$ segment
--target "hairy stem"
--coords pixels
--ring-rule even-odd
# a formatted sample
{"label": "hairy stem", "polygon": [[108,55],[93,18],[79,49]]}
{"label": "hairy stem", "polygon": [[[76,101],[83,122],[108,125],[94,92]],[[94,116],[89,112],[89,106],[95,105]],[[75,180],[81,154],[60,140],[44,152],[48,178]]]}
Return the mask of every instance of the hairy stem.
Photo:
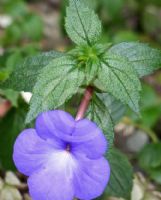
{"label": "hairy stem", "polygon": [[84,96],[81,102],[75,119],[77,121],[83,118],[87,110],[91,99],[93,94],[93,87],[89,86],[86,88],[85,94],[84,92]]}

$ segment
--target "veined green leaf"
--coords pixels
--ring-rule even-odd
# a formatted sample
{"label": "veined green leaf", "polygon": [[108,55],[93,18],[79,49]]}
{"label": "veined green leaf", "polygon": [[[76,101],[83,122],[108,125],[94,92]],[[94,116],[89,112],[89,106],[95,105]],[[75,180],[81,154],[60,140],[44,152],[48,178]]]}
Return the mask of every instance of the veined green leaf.
{"label": "veined green leaf", "polygon": [[95,81],[95,86],[99,88],[101,87],[104,88],[104,91],[108,92],[114,96],[117,99],[121,100],[122,103],[129,105],[129,106],[134,112],[138,113],[139,111],[139,107],[138,103],[140,98],[140,94],[141,86],[140,82],[135,71],[129,62],[125,59],[120,56],[112,54],[113,53],[107,53],[103,59],[102,57],[101,66],[98,72],[98,78],[96,82]]}
{"label": "veined green leaf", "polygon": [[124,105],[119,101],[111,95],[107,93],[97,93],[97,95],[109,111],[109,112],[111,115],[111,117],[113,120],[114,125],[119,122],[119,121],[123,116],[125,114],[126,110],[127,109],[125,105]]}
{"label": "veined green leaf", "polygon": [[79,45],[81,45],[86,44],[91,45],[97,42],[99,38],[102,31],[101,23],[98,17],[94,12],[92,9],[88,8],[88,7],[85,3],[85,1],[82,2],[81,0],[70,0],[70,4],[67,10],[66,25],[65,23],[66,30],[68,34],[72,41]]}
{"label": "veined green leaf", "polygon": [[99,61],[97,60],[92,59],[94,60],[90,59],[89,59],[86,64],[85,68],[86,82],[87,85],[91,84],[94,79],[96,78],[98,71],[99,65]]}
{"label": "veined green leaf", "polygon": [[32,90],[36,82],[38,76],[43,68],[47,65],[54,59],[63,55],[63,53],[52,51],[49,52],[41,53],[37,55],[33,56],[27,57],[22,64],[17,65],[17,66],[13,72],[7,80],[0,85],[0,88],[8,88],[13,89],[17,91],[23,91],[32,92]]}
{"label": "veined green leaf", "polygon": [[110,147],[113,145],[114,133],[114,125],[118,122],[125,112],[125,106],[121,105],[123,104],[117,100],[113,97],[107,93],[96,93],[92,99],[87,113],[87,117],[91,120],[95,122],[103,131],[109,143]]}
{"label": "veined green leaf", "polygon": [[110,149],[110,150],[107,155],[107,158],[109,162],[111,170],[110,180],[105,191],[105,193],[109,195],[110,196],[118,197],[122,197],[128,199],[129,199],[131,193],[132,187],[132,183],[133,177],[132,167],[128,160],[126,156],[116,149]]}
{"label": "veined green leaf", "polygon": [[161,51],[150,47],[146,44],[141,43],[137,42],[125,42],[115,45],[109,49],[109,52],[126,58],[130,61],[131,64],[137,72],[138,73],[140,77],[151,74],[154,71],[160,68],[161,66]]}
{"label": "veined green leaf", "polygon": [[76,94],[79,88],[82,84],[84,80],[84,72],[83,72],[78,69],[76,61],[75,61],[69,56],[64,56],[60,58],[58,58],[49,63],[49,65],[44,68],[38,78],[38,80],[33,90],[33,96],[31,100],[30,109],[29,113],[28,113],[26,121],[27,123],[34,119],[39,113],[52,109],[55,109],[63,104],[68,100],[75,94]]}

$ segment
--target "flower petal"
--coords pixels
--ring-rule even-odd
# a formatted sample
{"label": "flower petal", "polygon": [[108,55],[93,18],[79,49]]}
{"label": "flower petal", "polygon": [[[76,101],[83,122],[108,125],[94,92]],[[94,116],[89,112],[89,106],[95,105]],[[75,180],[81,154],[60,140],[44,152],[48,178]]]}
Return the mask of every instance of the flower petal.
{"label": "flower petal", "polygon": [[30,196],[31,194],[32,199],[37,200],[72,200],[74,197],[73,175],[73,169],[74,171],[76,167],[76,163],[75,161],[70,153],[66,151],[63,151],[53,155],[48,163],[46,163],[46,167],[32,174],[28,180],[29,190]]}
{"label": "flower petal", "polygon": [[79,156],[79,170],[77,170],[74,177],[75,197],[79,199],[85,200],[89,200],[94,199],[100,196],[103,192],[109,180],[110,174],[110,167],[107,160],[103,157],[99,159],[95,160],[90,160],[87,158],[80,158]]}
{"label": "flower petal", "polygon": [[[36,121],[36,130],[40,137],[45,138],[43,139],[49,138],[56,137],[67,142],[79,143],[91,140],[93,138],[98,139],[98,137],[101,138],[100,134],[97,132],[101,132],[94,123],[89,120],[81,120],[76,122],[73,117],[69,114],[63,111],[59,110],[54,110],[56,111],[51,111],[45,112],[39,115]],[[104,137],[102,135],[102,140],[100,140],[105,142],[105,141]],[[90,126],[92,129],[92,131],[90,131]],[[102,149],[103,147],[103,142],[101,142],[102,144]]]}
{"label": "flower petal", "polygon": [[75,151],[84,153],[90,158],[95,159],[100,157],[106,152],[107,148],[107,142],[104,135],[99,127],[94,123],[87,119],[85,119],[78,121],[76,124],[75,130],[73,134],[73,136],[81,136],[88,137],[88,135],[92,135],[93,137],[90,138],[90,139],[83,142],[77,143],[75,144],[74,142],[72,145],[72,152],[76,152]]}
{"label": "flower petal", "polygon": [[73,117],[69,114],[66,112],[59,110],[53,110],[55,111],[50,111],[42,113],[37,117],[36,122],[36,129],[39,136],[46,139],[46,138],[50,138],[54,136],[52,135],[60,136],[56,134],[60,132],[62,132],[61,133],[69,135],[71,134],[73,130],[75,125],[75,121]]}
{"label": "flower petal", "polygon": [[28,176],[36,170],[40,168],[48,159],[49,154],[54,153],[52,152],[56,149],[62,149],[64,144],[63,143],[63,142],[57,140],[47,141],[41,139],[37,134],[35,130],[36,129],[26,129],[20,134],[16,140],[14,147],[13,159],[16,166],[20,172]]}

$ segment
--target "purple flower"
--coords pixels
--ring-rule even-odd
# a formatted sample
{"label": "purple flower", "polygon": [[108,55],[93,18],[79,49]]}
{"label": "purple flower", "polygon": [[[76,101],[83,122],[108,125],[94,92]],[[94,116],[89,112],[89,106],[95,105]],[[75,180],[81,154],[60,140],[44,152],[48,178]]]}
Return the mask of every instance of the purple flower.
{"label": "purple flower", "polygon": [[90,200],[100,196],[103,192],[109,180],[110,172],[110,168],[107,160],[103,156],[103,155],[107,149],[107,142],[101,130],[92,122],[87,119],[83,119],[76,122],[73,117],[64,111],[56,110],[54,111],[50,111],[40,114],[36,121],[35,129],[26,129],[19,135],[15,143],[13,157],[15,164],[19,171],[29,177],[28,180],[29,191],[33,200],[73,200],[74,197],[84,200]]}

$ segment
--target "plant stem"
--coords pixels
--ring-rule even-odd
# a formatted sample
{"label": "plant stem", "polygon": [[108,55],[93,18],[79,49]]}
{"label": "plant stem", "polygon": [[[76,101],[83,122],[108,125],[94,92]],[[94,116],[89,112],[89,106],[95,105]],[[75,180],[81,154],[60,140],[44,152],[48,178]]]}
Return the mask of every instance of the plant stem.
{"label": "plant stem", "polygon": [[83,118],[87,110],[91,99],[93,94],[93,87],[89,86],[86,88],[85,94],[84,92],[84,96],[81,102],[75,119],[77,121]]}
{"label": "plant stem", "polygon": [[[88,86],[85,91],[84,95],[79,107],[75,120],[77,121],[83,118],[84,118],[84,116],[87,110],[91,99],[93,94],[94,89],[92,88],[94,87]],[[76,198],[73,200],[78,200],[80,199],[76,199]]]}

